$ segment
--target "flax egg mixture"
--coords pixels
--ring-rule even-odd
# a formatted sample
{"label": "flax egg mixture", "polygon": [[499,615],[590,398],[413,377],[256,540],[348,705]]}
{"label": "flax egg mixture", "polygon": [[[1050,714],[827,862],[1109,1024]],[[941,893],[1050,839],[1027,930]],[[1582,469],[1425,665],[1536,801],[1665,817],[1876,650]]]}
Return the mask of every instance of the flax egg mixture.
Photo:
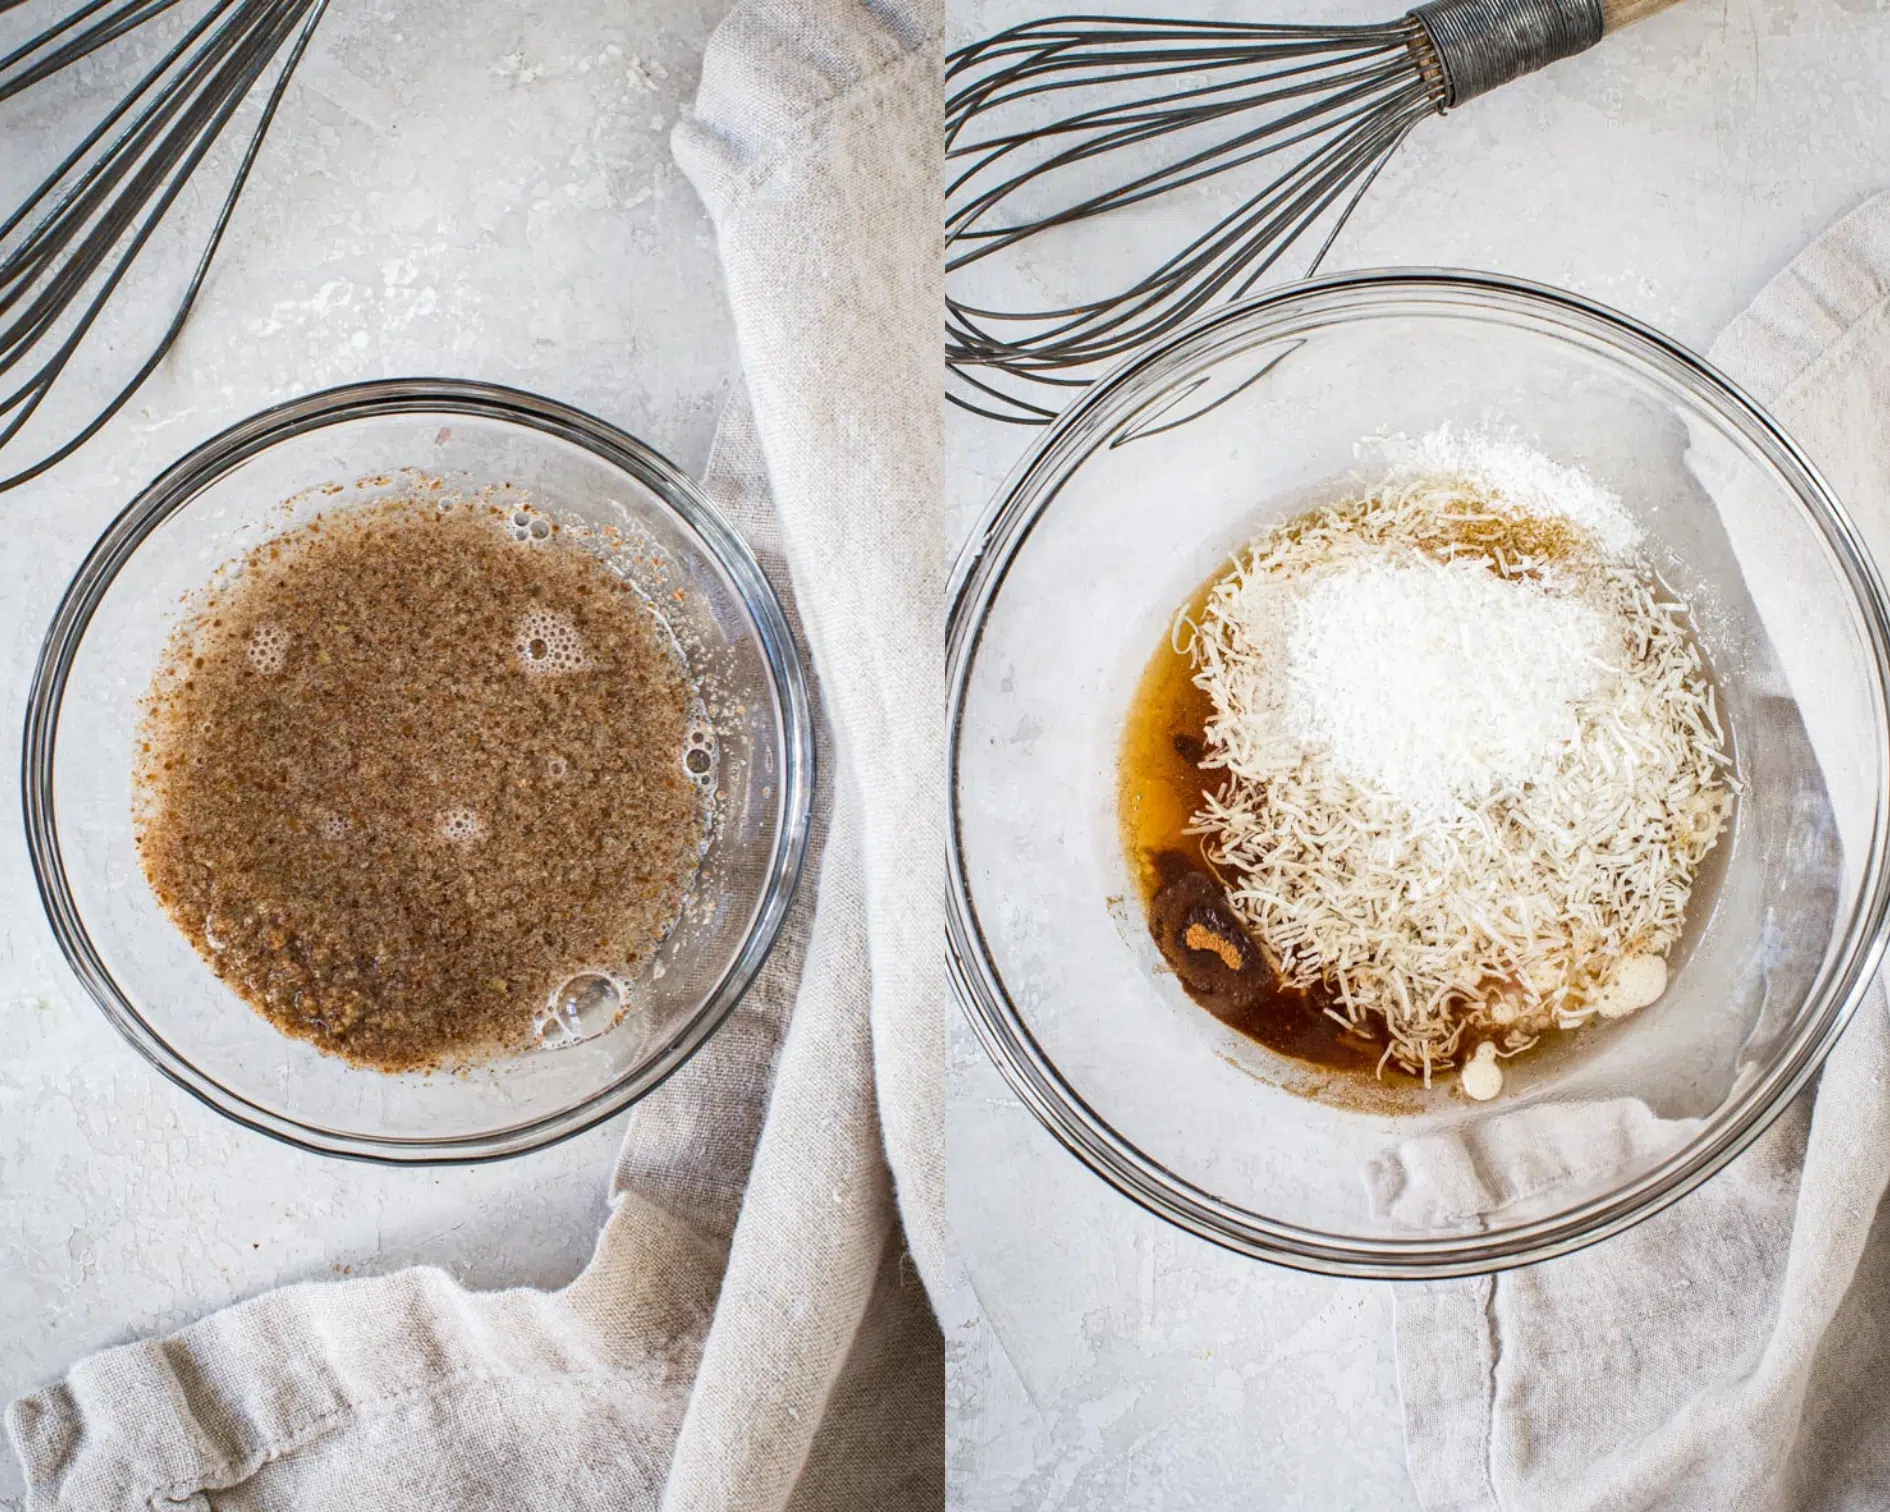
{"label": "flax egg mixture", "polygon": [[651,604],[604,559],[538,513],[418,496],[322,515],[250,552],[193,601],[148,692],[133,787],[139,856],[159,903],[217,976],[281,1031],[358,1065],[396,1072],[475,1062],[540,1041],[570,983],[592,997],[620,991],[675,921],[704,842],[711,747],[681,654]]}
{"label": "flax egg mixture", "polygon": [[1325,1067],[1429,1084],[1447,1072],[1473,1100],[1499,1095],[1505,1062],[1553,1034],[1632,1014],[1660,999],[1702,864],[1723,831],[1739,786],[1711,680],[1681,604],[1639,558],[1639,532],[1616,498],[1585,475],[1504,439],[1439,432],[1421,442],[1387,443],[1387,469],[1376,485],[1287,521],[1254,542],[1183,607],[1144,675],[1127,727],[1119,772],[1122,828],[1157,947],[1189,995],[1223,1022],[1283,1055]]}

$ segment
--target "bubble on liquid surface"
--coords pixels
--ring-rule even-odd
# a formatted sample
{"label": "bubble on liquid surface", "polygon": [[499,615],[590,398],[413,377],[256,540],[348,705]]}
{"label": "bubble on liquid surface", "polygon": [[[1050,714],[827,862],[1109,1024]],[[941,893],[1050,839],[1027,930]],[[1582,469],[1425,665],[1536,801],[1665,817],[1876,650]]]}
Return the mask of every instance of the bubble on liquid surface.
{"label": "bubble on liquid surface", "polygon": [[439,829],[441,837],[455,844],[468,845],[485,837],[486,829],[483,819],[476,811],[465,807],[456,807],[446,811],[441,815]]}
{"label": "bubble on liquid surface", "polygon": [[505,518],[504,527],[507,534],[517,543],[544,542],[553,535],[554,527],[550,520],[526,508],[518,508]]}
{"label": "bubble on liquid surface", "polygon": [[253,669],[260,675],[273,676],[280,673],[285,665],[292,638],[286,630],[274,625],[266,624],[255,627],[246,644],[246,655]]}
{"label": "bubble on liquid surface", "polygon": [[686,737],[683,763],[687,776],[700,787],[711,788],[715,779],[715,748],[713,736],[704,719],[699,715],[692,722]]}
{"label": "bubble on liquid surface", "polygon": [[563,617],[543,610],[534,610],[521,617],[513,643],[521,664],[530,675],[557,675],[581,670],[587,665],[582,637],[573,624]]}
{"label": "bubble on liquid surface", "polygon": [[533,1028],[541,1043],[548,1048],[575,1043],[604,1033],[617,1023],[625,1004],[625,993],[615,980],[599,972],[582,972],[570,978],[557,989],[545,1006],[534,1015]]}
{"label": "bubble on liquid surface", "polygon": [[553,755],[547,759],[547,773],[553,780],[560,780],[567,776],[569,771],[569,763],[562,755]]}

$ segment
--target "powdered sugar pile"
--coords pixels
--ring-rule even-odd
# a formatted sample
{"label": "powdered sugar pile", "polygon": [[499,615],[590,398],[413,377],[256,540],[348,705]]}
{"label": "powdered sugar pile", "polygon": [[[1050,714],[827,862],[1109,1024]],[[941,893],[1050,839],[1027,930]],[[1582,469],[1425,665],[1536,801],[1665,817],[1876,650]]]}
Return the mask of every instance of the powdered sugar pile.
{"label": "powdered sugar pile", "polygon": [[1443,563],[1414,554],[1407,558],[1372,558],[1312,581],[1293,603],[1286,642],[1284,702],[1290,733],[1305,745],[1324,745],[1338,770],[1424,814],[1541,778],[1579,733],[1575,704],[1592,694],[1609,668],[1609,629],[1600,611],[1582,599],[1550,595],[1537,584],[1507,582],[1473,561]]}

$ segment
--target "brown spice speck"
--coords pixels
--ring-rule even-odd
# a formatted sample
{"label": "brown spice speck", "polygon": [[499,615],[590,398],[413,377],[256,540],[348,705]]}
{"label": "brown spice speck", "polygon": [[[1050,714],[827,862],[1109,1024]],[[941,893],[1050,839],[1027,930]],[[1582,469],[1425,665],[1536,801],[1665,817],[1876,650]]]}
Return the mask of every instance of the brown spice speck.
{"label": "brown spice speck", "polygon": [[1196,921],[1188,925],[1183,940],[1188,949],[1198,951],[1210,951],[1220,958],[1229,971],[1239,971],[1245,962],[1237,945]]}

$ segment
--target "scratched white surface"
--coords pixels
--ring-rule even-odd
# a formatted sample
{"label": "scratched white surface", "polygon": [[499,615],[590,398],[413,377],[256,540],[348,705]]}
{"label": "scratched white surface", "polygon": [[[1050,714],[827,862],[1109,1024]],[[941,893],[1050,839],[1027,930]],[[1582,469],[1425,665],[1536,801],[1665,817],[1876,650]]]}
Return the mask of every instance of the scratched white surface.
{"label": "scratched white surface", "polygon": [[[1241,1260],[1180,1234],[1117,1197],[1058,1147],[1013,1097],[956,1014],[948,1070],[948,1177],[955,1235],[972,1285],[948,1317],[948,1477],[957,1512],[1243,1512],[1247,1509],[1397,1509],[1416,1505],[1404,1469],[1387,1288],[1306,1277]],[[1418,130],[1372,192],[1327,267],[1428,263],[1494,269],[1572,288],[1638,316],[1699,349],[1822,227],[1890,182],[1890,5],[1883,0],[1685,0],[1670,12]],[[1029,442],[1025,433],[954,417],[950,500],[962,535]],[[1141,3],[1101,7],[1125,13],[1363,20],[1387,18],[1397,6],[1357,0],[1178,0]],[[1054,7],[1008,0],[953,0],[952,39],[959,42]]]}
{"label": "scratched white surface", "polygon": [[[218,267],[178,348],[126,413],[61,469],[0,501],[0,771],[17,772],[24,691],[43,626],[84,551],[135,490],[200,439],[270,403],[341,381],[406,373],[492,378],[567,400],[620,424],[699,473],[733,360],[707,218],[669,156],[668,130],[693,94],[701,48],[727,0],[335,0],[277,122]],[[227,1123],[154,1074],[108,1026],[59,961],[31,887],[13,778],[0,784],[0,1399],[42,1383],[94,1348],[170,1330],[216,1307],[285,1282],[434,1262],[478,1286],[564,1283],[582,1266],[599,1225],[620,1119],[538,1155],[488,1167],[438,1171],[391,1170],[303,1155]],[[0,205],[13,202],[54,127],[107,85],[91,65],[0,109]],[[0,1509],[19,1506],[19,1472],[0,1452]],[[0,31],[0,51],[23,31],[17,12]]]}

